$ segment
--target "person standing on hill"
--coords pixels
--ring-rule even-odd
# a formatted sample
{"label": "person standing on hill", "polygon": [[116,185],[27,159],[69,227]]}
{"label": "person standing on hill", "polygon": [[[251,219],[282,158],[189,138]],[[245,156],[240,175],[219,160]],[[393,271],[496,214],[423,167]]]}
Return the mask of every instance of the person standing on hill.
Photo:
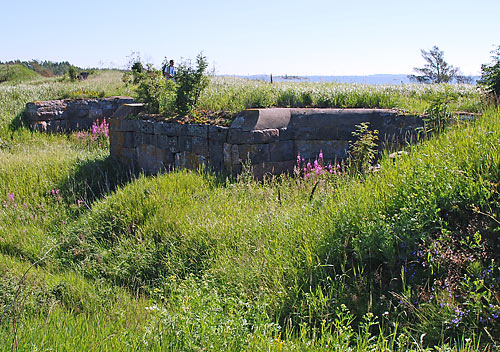
{"label": "person standing on hill", "polygon": [[174,79],[175,73],[174,60],[170,60],[169,63],[169,65],[165,67],[164,71],[164,75],[167,81],[171,79]]}

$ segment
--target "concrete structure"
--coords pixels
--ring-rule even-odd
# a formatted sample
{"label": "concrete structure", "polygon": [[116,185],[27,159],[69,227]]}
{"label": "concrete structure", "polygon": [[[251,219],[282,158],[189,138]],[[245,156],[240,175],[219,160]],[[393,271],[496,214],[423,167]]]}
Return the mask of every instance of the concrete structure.
{"label": "concrete structure", "polygon": [[346,157],[349,143],[356,125],[365,122],[370,122],[370,129],[379,129],[379,139],[384,145],[404,142],[414,136],[416,128],[424,125],[422,119],[415,116],[400,115],[396,111],[381,109],[312,109],[274,108],[272,109],[251,109],[243,111],[233,122],[230,127],[225,127],[202,125],[184,125],[149,119],[129,119],[124,116],[123,110],[110,120],[110,153],[137,171],[141,170],[147,173],[154,173],[175,168],[184,168],[195,169],[203,165],[216,171],[236,174],[241,171],[242,163],[250,163],[256,176],[261,179],[266,173],[275,174],[293,171],[298,153],[306,159],[315,159],[321,150],[326,161],[340,160]]}
{"label": "concrete structure", "polygon": [[133,98],[127,97],[112,97],[101,99],[83,99],[73,100],[67,99],[63,100],[39,101],[27,103],[25,113],[31,129],[52,133],[77,131],[90,129],[94,121],[106,118],[110,118],[121,105],[128,103],[133,103]]}

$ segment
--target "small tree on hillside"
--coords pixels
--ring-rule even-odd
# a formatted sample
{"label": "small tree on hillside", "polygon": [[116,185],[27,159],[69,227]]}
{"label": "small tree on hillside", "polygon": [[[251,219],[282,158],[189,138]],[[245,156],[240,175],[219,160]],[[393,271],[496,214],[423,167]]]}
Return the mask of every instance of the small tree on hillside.
{"label": "small tree on hillside", "polygon": [[457,78],[464,77],[459,75],[459,68],[455,68],[454,66],[448,64],[444,59],[444,52],[440,50],[436,45],[429,51],[421,49],[422,56],[427,63],[425,64],[423,68],[413,68],[420,75],[409,75],[408,78],[413,81],[421,83],[448,83]]}

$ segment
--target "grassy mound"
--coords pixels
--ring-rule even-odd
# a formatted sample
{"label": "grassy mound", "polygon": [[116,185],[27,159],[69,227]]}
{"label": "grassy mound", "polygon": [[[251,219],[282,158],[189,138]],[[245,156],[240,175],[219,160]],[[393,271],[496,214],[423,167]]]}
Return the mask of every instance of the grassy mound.
{"label": "grassy mound", "polygon": [[41,77],[39,74],[21,65],[0,65],[0,83],[5,82],[13,82],[11,83],[30,81]]}

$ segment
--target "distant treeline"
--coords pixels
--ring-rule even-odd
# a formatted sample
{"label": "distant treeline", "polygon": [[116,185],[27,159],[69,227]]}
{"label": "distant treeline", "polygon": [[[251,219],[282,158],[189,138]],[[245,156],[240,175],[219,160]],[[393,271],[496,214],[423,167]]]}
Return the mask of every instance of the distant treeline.
{"label": "distant treeline", "polygon": [[34,60],[26,61],[16,60],[5,62],[0,62],[0,64],[13,65],[21,65],[40,74],[41,75],[47,77],[60,76],[68,73],[72,67],[78,70],[83,70],[75,66],[66,61],[62,62],[42,61]]}

